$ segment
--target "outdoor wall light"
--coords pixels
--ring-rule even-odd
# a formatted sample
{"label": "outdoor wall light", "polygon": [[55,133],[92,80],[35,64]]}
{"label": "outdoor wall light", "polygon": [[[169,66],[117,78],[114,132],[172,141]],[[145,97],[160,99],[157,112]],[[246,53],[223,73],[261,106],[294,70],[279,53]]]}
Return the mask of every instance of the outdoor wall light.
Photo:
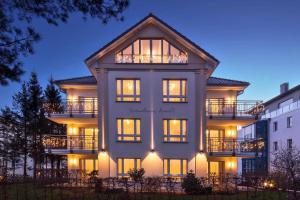
{"label": "outdoor wall light", "polygon": [[105,149],[101,149],[100,154],[100,156],[106,156],[107,154],[106,150]]}

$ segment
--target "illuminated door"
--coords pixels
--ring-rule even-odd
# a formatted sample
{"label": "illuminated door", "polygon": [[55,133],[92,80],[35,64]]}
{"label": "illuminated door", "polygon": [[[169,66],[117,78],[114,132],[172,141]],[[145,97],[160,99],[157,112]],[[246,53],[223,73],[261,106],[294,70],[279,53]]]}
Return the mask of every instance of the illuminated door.
{"label": "illuminated door", "polygon": [[81,166],[82,170],[84,170],[86,174],[93,172],[93,171],[98,170],[98,163],[97,161],[99,160],[95,159],[81,159]]}
{"label": "illuminated door", "polygon": [[224,99],[222,98],[211,98],[206,100],[206,109],[208,114],[213,115],[222,115],[224,111]]}
{"label": "illuminated door", "polygon": [[211,177],[212,176],[219,176],[223,174],[224,164],[224,162],[220,161],[218,162],[209,162],[209,168]]}
{"label": "illuminated door", "polygon": [[97,110],[97,98],[91,97],[85,97],[79,96],[79,112],[82,113],[95,113],[95,110]]}
{"label": "illuminated door", "polygon": [[91,150],[96,150],[98,147],[98,129],[96,128],[80,128],[80,141],[81,147],[82,149]]}
{"label": "illuminated door", "polygon": [[223,151],[224,143],[224,130],[208,130],[206,131],[207,145],[207,149],[211,152],[218,152]]}

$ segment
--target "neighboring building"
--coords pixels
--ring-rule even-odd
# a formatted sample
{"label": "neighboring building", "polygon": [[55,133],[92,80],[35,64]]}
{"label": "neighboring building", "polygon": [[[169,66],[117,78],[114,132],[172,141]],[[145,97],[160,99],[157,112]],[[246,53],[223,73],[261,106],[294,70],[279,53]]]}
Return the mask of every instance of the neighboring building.
{"label": "neighboring building", "polygon": [[238,131],[238,138],[242,138],[246,141],[250,141],[246,143],[249,144],[258,145],[254,148],[257,148],[257,155],[254,157],[246,158],[246,157],[238,159],[238,170],[239,174],[246,175],[261,174],[265,174],[267,173],[269,164],[268,163],[268,150],[269,146],[268,139],[268,120],[260,120],[244,127]]}
{"label": "neighboring building", "polygon": [[237,127],[246,125],[255,121],[256,117],[251,111],[260,102],[237,99],[249,84],[247,82],[211,77],[219,62],[218,60],[194,43],[161,20],[151,14],[86,59],[85,62],[93,75],[56,81],[57,85],[65,91],[67,99],[64,103],[64,113],[49,113],[49,119],[59,123],[67,124],[67,136],[49,136],[45,138],[46,149],[50,153],[68,155],[68,170],[79,169],[89,172],[93,170],[98,170],[101,177],[115,176],[125,176],[130,168],[144,168],[147,176],[181,176],[192,169],[198,177],[213,173],[219,175],[225,173],[237,173],[237,157],[256,157],[256,149],[242,148],[242,141],[237,140]]}
{"label": "neighboring building", "polygon": [[300,85],[298,85],[293,88],[289,89],[288,84],[289,83],[285,83],[280,86],[280,94],[264,103],[265,109],[261,119],[269,119],[269,156],[271,161],[273,157],[273,153],[277,151],[282,148],[290,148],[295,147],[299,149],[300,147],[300,136],[299,132],[300,128]]}
{"label": "neighboring building", "polygon": [[[281,148],[294,147],[300,148],[300,137],[299,133],[300,127],[300,85],[297,86],[291,89],[289,89],[288,83],[283,83],[280,87],[280,94],[277,96],[263,103],[264,109],[260,116],[260,119],[256,123],[243,128],[239,133],[242,137],[249,131],[249,127],[255,127],[255,124],[259,123],[262,127],[262,129],[267,130],[268,152],[267,158],[268,162],[268,169],[271,170],[271,163],[273,158],[273,154]],[[243,166],[242,171],[246,171],[247,166]]]}

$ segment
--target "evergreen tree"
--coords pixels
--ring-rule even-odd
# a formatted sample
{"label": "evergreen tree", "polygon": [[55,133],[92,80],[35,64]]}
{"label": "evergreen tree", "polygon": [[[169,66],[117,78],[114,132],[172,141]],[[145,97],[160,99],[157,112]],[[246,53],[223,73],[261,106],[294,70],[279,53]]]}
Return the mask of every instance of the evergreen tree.
{"label": "evergreen tree", "polygon": [[59,89],[56,88],[53,81],[52,77],[51,77],[47,86],[46,87],[45,92],[44,90],[45,102],[46,102],[44,108],[46,113],[61,113],[63,110],[62,104],[62,100]]}
{"label": "evergreen tree", "polygon": [[43,131],[45,127],[45,122],[46,120],[44,114],[43,108],[43,104],[44,100],[42,87],[40,85],[38,81],[37,74],[33,72],[32,71],[30,79],[28,83],[29,100],[30,110],[30,126],[32,142],[31,145],[31,156],[33,159],[33,171],[34,179],[36,176],[36,172],[38,164],[40,166],[42,162],[44,152],[42,143]]}
{"label": "evergreen tree", "polygon": [[21,163],[22,147],[22,129],[20,125],[16,120],[16,115],[10,108],[6,107],[5,108],[1,110],[1,121],[3,134],[0,146],[1,151],[0,152],[0,157],[3,157],[7,163],[11,163],[9,168],[14,176],[15,174],[16,169],[20,167]]}
{"label": "evergreen tree", "polygon": [[[59,89],[55,86],[53,79],[51,77],[47,86],[44,92],[45,102],[44,106],[45,112],[49,114],[52,113],[60,113],[63,111],[62,100]],[[55,122],[48,120],[48,129],[47,134],[54,135],[66,135],[66,129],[65,125],[55,123]],[[50,158],[51,164],[51,169],[54,169],[54,163],[56,160],[57,164],[57,169],[59,166],[62,159],[63,161],[64,157],[64,156],[49,154],[48,153],[46,159]]]}
{"label": "evergreen tree", "polygon": [[29,128],[30,116],[30,109],[29,94],[27,86],[27,83],[24,82],[21,87],[21,91],[20,91],[13,96],[13,106],[15,115],[15,119],[18,124],[19,124],[21,128],[20,134],[22,139],[21,142],[21,149],[23,156],[23,176],[26,177],[27,175],[27,161],[29,150],[28,139],[30,126]]}

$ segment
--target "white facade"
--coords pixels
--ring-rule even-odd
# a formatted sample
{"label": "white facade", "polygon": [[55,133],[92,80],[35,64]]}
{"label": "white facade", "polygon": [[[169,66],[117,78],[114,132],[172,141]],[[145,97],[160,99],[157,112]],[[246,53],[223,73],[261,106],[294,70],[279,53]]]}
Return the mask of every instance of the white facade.
{"label": "white facade", "polygon": [[150,15],[118,38],[88,58],[86,63],[94,77],[82,77],[56,82],[67,94],[67,104],[65,113],[54,113],[49,118],[55,122],[68,124],[67,150],[55,152],[68,154],[68,169],[81,169],[86,171],[97,170],[102,177],[125,175],[129,168],[144,168],[147,176],[181,176],[191,169],[199,176],[205,176],[211,173],[236,173],[237,167],[237,154],[233,153],[232,147],[236,146],[237,127],[253,122],[255,118],[247,112],[255,103],[246,108],[247,102],[243,102],[238,106],[238,95],[250,84],[246,82],[210,77],[219,62],[213,57],[154,16]]}

